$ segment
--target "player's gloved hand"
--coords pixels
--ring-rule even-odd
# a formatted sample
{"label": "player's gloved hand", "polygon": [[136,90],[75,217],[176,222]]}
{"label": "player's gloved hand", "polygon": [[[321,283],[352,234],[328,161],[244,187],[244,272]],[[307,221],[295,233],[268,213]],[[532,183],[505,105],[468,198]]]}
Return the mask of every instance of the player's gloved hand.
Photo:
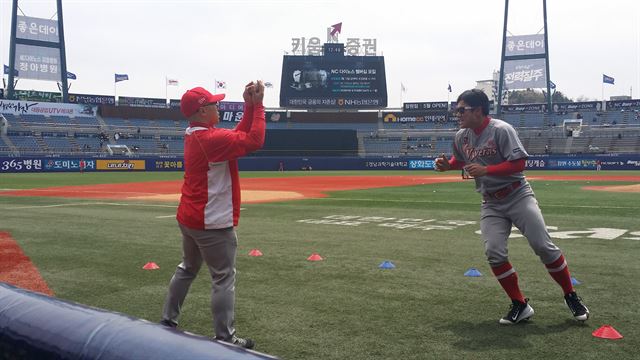
{"label": "player's gloved hand", "polygon": [[440,157],[435,160],[435,170],[441,172],[445,171],[450,170],[450,165],[448,159],[444,153],[440,155]]}

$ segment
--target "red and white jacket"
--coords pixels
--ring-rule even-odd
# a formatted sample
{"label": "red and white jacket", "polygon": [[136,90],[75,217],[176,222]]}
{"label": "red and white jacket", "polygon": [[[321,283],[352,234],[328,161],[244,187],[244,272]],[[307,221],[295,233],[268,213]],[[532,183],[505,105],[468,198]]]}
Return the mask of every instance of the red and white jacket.
{"label": "red and white jacket", "polygon": [[237,158],[259,149],[263,146],[265,135],[265,117],[264,106],[260,104],[253,105],[245,103],[243,118],[234,130],[210,127],[206,127],[201,123],[190,123],[185,132],[184,147],[184,165],[185,171],[180,202],[177,212],[177,221],[184,226],[194,229],[220,229],[238,225],[240,210],[240,188]]}

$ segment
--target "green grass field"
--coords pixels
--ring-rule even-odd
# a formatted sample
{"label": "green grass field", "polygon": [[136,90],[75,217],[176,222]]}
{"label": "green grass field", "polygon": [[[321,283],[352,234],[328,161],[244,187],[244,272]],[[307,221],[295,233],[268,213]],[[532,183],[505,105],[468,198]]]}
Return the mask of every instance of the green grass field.
{"label": "green grass field", "polygon": [[[480,199],[469,182],[335,192],[328,198],[243,205],[239,235],[236,321],[239,335],[255,338],[259,351],[290,359],[638,359],[640,344],[640,314],[635,307],[640,291],[640,193],[616,193],[581,190],[586,185],[625,185],[629,182],[531,181],[555,243],[563,249],[573,276],[583,282],[575,288],[593,314],[586,324],[576,323],[564,303],[561,291],[522,237],[510,240],[510,260],[519,273],[522,289],[537,313],[529,323],[508,327],[497,324],[510,303],[486,263],[478,224]],[[0,195],[0,231],[10,232],[39,269],[57,297],[154,321],[158,321],[168,282],[181,257],[181,240],[174,217],[176,203],[94,200],[41,197],[8,197]],[[85,184],[138,182],[180,179],[181,173],[90,173],[80,174],[1,174],[0,189],[12,189]],[[180,328],[211,337],[209,277],[204,267],[185,302]],[[417,172],[244,172],[243,177],[422,174]],[[613,325],[625,338],[613,341],[592,337],[591,332],[605,324]],[[596,178],[607,175],[640,175],[635,172],[584,172]],[[485,276],[475,278],[462,276],[469,267],[477,267]],[[531,177],[544,174],[574,175],[580,172],[528,172]],[[397,269],[383,270],[377,267],[384,260],[392,261]],[[316,251],[326,260],[312,263],[305,259]],[[161,269],[147,272],[141,267],[152,260]],[[256,258],[246,255],[255,247],[265,254]]]}

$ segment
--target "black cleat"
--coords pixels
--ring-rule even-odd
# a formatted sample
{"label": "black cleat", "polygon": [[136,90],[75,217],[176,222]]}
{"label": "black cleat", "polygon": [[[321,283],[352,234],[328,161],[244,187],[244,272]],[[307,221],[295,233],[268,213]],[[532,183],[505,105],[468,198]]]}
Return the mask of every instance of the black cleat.
{"label": "black cleat", "polygon": [[582,299],[577,296],[576,292],[569,292],[565,297],[565,302],[571,311],[575,319],[579,321],[586,321],[589,316],[589,311],[587,307],[582,303]]}
{"label": "black cleat", "polygon": [[512,325],[527,320],[534,315],[534,311],[532,307],[528,303],[529,299],[525,299],[524,303],[517,300],[512,300],[512,304],[509,311],[507,315],[499,320],[499,323],[505,325]]}
{"label": "black cleat", "polygon": [[163,319],[158,323],[166,327],[173,328],[177,328],[178,324],[171,320],[165,319]]}

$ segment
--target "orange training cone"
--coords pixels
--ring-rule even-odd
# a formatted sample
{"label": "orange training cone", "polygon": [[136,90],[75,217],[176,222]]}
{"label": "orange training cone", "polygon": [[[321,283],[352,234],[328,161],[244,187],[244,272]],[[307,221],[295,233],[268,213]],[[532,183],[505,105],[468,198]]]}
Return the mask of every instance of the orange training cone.
{"label": "orange training cone", "polygon": [[594,333],[591,334],[595,337],[603,338],[608,339],[620,339],[624,337],[616,330],[611,326],[609,325],[605,325],[592,332]]}
{"label": "orange training cone", "polygon": [[249,253],[248,255],[254,257],[256,257],[263,256],[263,253],[258,249],[252,249]]}
{"label": "orange training cone", "polygon": [[308,257],[307,260],[310,261],[321,261],[324,259],[319,255],[320,254],[314,253]]}
{"label": "orange training cone", "polygon": [[154,262],[149,262],[143,266],[143,269],[148,270],[153,270],[161,268]]}

